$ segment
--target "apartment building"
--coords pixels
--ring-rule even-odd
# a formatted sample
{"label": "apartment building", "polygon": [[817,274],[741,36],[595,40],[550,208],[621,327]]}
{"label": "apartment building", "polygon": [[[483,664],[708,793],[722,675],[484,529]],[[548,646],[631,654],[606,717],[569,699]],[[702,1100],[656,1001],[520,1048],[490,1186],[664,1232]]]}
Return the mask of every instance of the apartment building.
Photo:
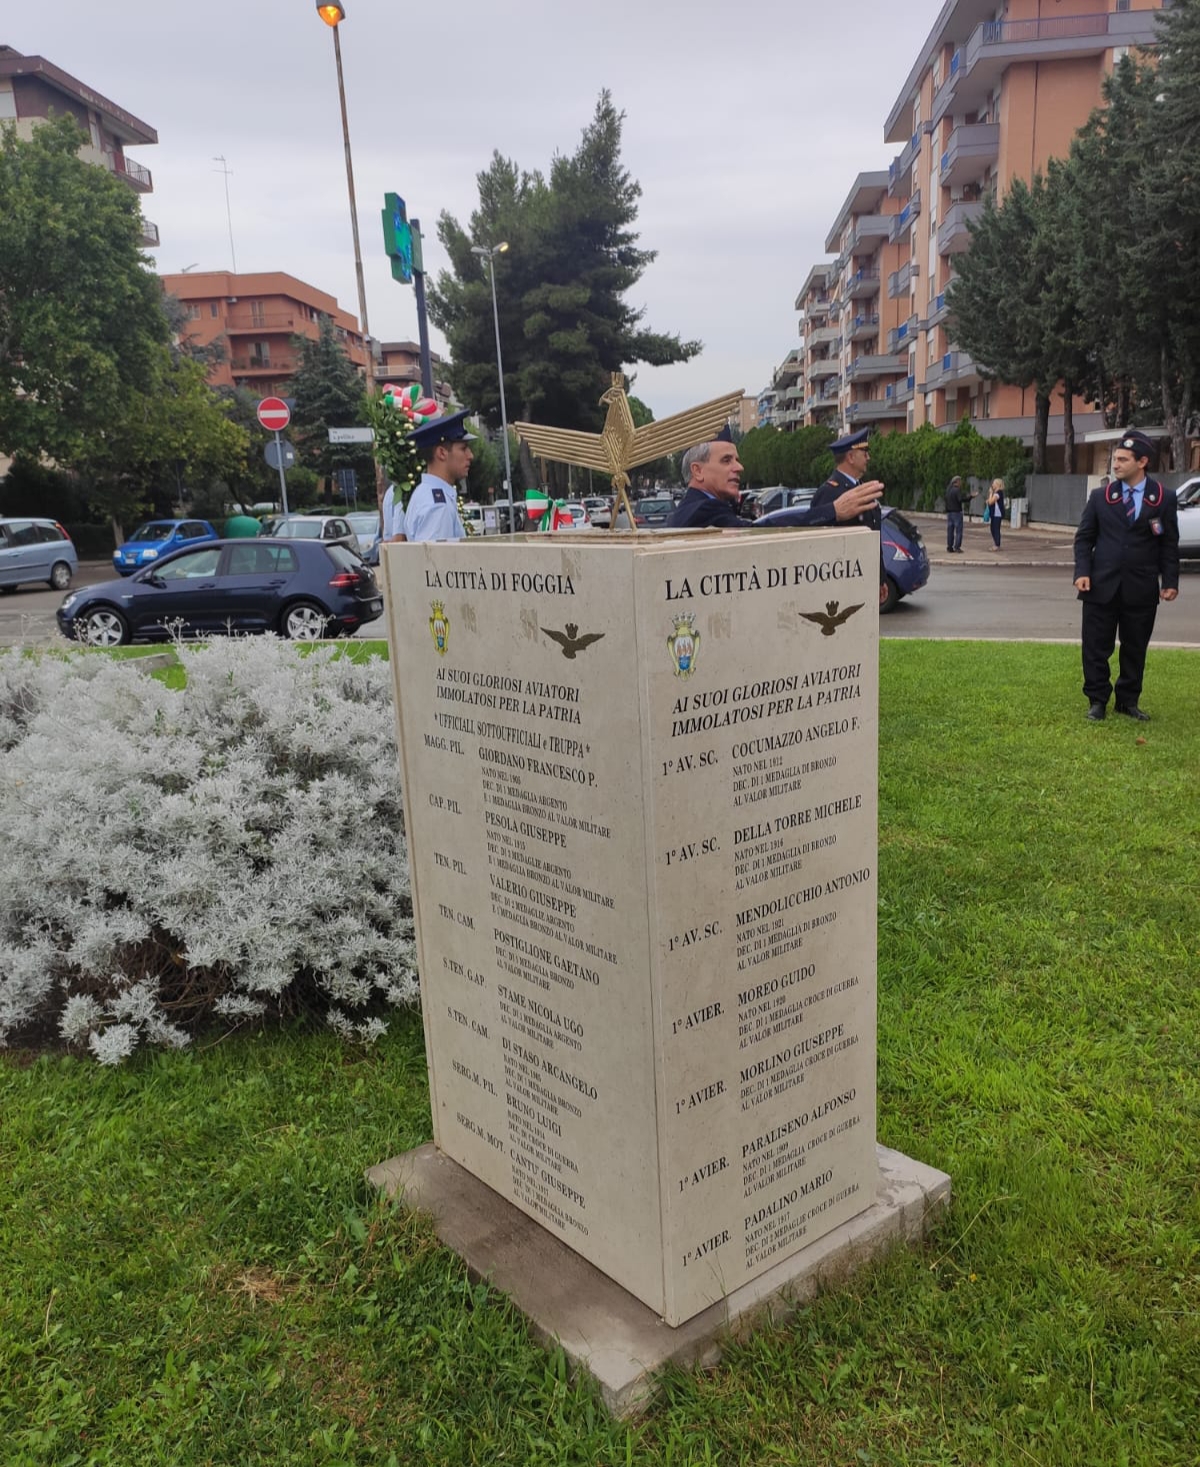
{"label": "apartment building", "polygon": [[[380,383],[392,383],[399,386],[421,384],[420,351],[419,343],[411,341],[380,342],[375,370],[376,380]],[[446,379],[449,364],[434,351],[430,355],[434,394],[442,410],[448,409],[453,397],[451,385]]]}
{"label": "apartment building", "polygon": [[[885,121],[885,142],[901,147],[886,171],[859,173],[824,243],[834,260],[813,265],[796,300],[803,342],[804,397],[793,391],[787,406],[804,409],[781,426],[816,423],[908,430],[927,422],[946,429],[968,416],[985,435],[1011,434],[1032,442],[1034,393],[988,381],[948,334],[946,296],[958,256],[970,246],[969,223],[981,213],[986,195],[1001,199],[1015,177],[1028,181],[1054,157],[1065,157],[1075,134],[1102,100],[1102,83],[1119,55],[1155,41],[1158,0],[946,0]],[[1103,426],[1092,404],[1074,401],[1076,432]],[[1052,404],[1049,444],[1062,445],[1061,401]],[[787,393],[777,374],[773,387]]]}
{"label": "apartment building", "polygon": [[[889,195],[914,212],[906,255],[887,279],[887,297],[898,305],[907,332],[897,346],[908,354],[904,383],[908,426],[949,426],[969,415],[981,432],[1032,438],[1034,393],[984,380],[968,354],[960,350],[947,331],[946,293],[959,255],[969,247],[969,222],[980,214],[986,194],[1001,199],[1013,179],[1030,180],[1053,157],[1067,156],[1073,136],[1103,99],[1101,87],[1117,56],[1155,41],[1158,0],[947,0],[885,121],[885,141],[902,145],[888,171]],[[1102,425],[1091,404],[1075,402],[1077,432]],[[1050,442],[1062,442],[1061,402],[1052,407]]]}
{"label": "apartment building", "polygon": [[[28,139],[36,126],[54,116],[73,115],[87,137],[79,156],[116,175],[139,195],[154,191],[151,172],[125,153],[128,147],[158,143],[157,131],[39,55],[24,55],[9,45],[0,45],[0,122],[14,122],[19,136]],[[157,226],[142,218],[142,244],[154,248],[160,243]]]}
{"label": "apartment building", "polygon": [[214,364],[208,378],[213,387],[237,385],[260,395],[287,395],[289,380],[299,364],[295,338],[318,339],[322,317],[328,317],[351,362],[365,375],[367,364],[367,350],[356,317],[341,308],[332,296],[282,271],[240,274],[216,271],[161,275],[163,289],[186,306],[188,335],[197,345],[206,346],[219,341],[224,349],[224,359]]}

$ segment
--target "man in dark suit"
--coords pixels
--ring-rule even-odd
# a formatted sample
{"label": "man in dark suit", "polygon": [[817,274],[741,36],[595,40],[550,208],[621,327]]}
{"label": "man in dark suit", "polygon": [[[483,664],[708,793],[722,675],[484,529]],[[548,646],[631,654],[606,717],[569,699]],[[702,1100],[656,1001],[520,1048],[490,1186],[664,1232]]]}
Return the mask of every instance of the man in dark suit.
{"label": "man in dark suit", "polygon": [[[830,445],[836,465],[831,476],[817,491],[812,502],[814,511],[829,505],[836,506],[851,493],[871,491],[874,505],[853,515],[852,522],[873,529],[878,533],[881,529],[882,519],[879,502],[884,486],[880,481],[862,481],[871,457],[868,446],[869,429],[863,429],[856,433],[847,434]],[[888,592],[881,543],[880,550],[880,605],[886,600]]]}
{"label": "man in dark suit", "polygon": [[1074,540],[1074,584],[1082,604],[1083,691],[1089,702],[1088,719],[1103,721],[1112,689],[1109,663],[1119,634],[1119,673],[1115,688],[1115,711],[1140,722],[1150,719],[1139,707],[1146,655],[1160,601],[1174,601],[1179,591],[1179,539],[1176,494],[1146,475],[1155,451],[1150,439],[1136,430],[1127,430],[1112,452],[1112,482],[1090,493]]}
{"label": "man in dark suit", "polygon": [[957,475],[951,478],[946,488],[944,498],[947,521],[947,553],[962,553],[962,545],[964,525],[964,502],[963,485],[961,477]]}
{"label": "man in dark suit", "polygon": [[[712,442],[698,445],[685,453],[682,467],[686,492],[669,521],[669,528],[749,528],[750,522],[738,514],[742,468],[730,431],[727,426]],[[828,502],[821,508],[814,503],[805,511],[795,511],[790,523],[796,527],[822,527],[850,519],[877,505],[879,486],[863,485],[839,503]]]}

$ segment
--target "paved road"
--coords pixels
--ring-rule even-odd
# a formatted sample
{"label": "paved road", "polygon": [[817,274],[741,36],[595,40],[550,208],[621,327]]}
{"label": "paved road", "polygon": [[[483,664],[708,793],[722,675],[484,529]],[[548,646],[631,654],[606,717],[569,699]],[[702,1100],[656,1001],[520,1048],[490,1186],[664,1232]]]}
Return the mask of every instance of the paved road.
{"label": "paved road", "polygon": [[[986,531],[980,525],[969,526],[962,557],[945,555],[943,522],[931,516],[922,526],[933,563],[929,584],[880,622],[883,636],[943,639],[1036,640],[1079,640],[1079,610],[1071,584],[1070,537],[1067,533],[1024,531],[1007,535],[1001,553],[990,552]],[[28,587],[0,598],[0,645],[63,643],[53,616],[62,593]],[[1160,606],[1154,645],[1179,645],[1200,648],[1200,562],[1194,562],[1184,570],[1179,600]],[[89,584],[112,577],[107,563],[82,564],[74,585]],[[385,636],[383,619],[364,628],[360,635]]]}

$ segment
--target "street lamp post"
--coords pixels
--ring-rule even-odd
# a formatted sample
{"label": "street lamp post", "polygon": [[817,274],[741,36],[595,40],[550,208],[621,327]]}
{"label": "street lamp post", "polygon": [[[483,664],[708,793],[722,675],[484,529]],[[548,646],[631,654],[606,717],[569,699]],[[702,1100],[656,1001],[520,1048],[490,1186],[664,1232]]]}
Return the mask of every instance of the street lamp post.
{"label": "street lamp post", "polygon": [[490,279],[495,331],[502,435],[505,467],[505,483],[509,513],[509,533],[515,532],[515,515],[512,492],[512,482],[509,443],[507,435],[507,422],[495,273],[495,256],[507,251],[509,247],[507,242],[502,241],[494,246],[472,246],[472,252],[487,262]]}
{"label": "street lamp post", "polygon": [[354,161],[351,156],[351,124],[346,113],[346,85],[342,75],[342,43],[337,36],[337,28],[346,18],[346,7],[341,4],[327,4],[322,0],[317,0],[317,14],[333,32],[333,55],[337,63],[337,99],[342,106],[342,140],[346,150],[346,186],[351,196],[351,226],[354,231],[354,268],[358,283],[358,316],[362,323],[362,342],[367,350],[367,385],[369,390],[374,382],[374,365],[371,356],[371,328],[367,320],[367,286],[362,278],[362,247],[358,241],[358,205],[354,192]]}

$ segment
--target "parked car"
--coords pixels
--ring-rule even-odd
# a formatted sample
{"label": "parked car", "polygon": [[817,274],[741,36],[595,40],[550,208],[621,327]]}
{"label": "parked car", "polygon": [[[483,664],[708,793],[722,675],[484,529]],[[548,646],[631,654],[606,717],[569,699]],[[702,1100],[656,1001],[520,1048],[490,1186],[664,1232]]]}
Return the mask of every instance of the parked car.
{"label": "parked car", "polygon": [[665,494],[660,496],[651,497],[636,501],[633,505],[635,523],[640,529],[666,526],[675,508],[675,500],[669,495]]}
{"label": "parked car", "polygon": [[757,518],[784,509],[804,509],[808,508],[816,492],[815,488],[790,488],[783,486],[774,486],[757,491]]}
{"label": "parked car", "polygon": [[1179,510],[1178,519],[1180,539],[1179,548],[1180,559],[1200,559],[1200,477],[1194,477],[1182,484],[1177,491]]}
{"label": "parked car", "polygon": [[359,553],[366,560],[371,552],[377,548],[381,530],[381,518],[379,512],[352,512],[345,517],[355,536]]}
{"label": "parked car", "polygon": [[582,501],[591,525],[597,528],[608,528],[611,523],[611,504],[608,499],[601,497],[587,497]]}
{"label": "parked car", "polygon": [[0,593],[11,594],[21,583],[46,581],[53,589],[65,591],[78,567],[77,551],[64,528],[54,519],[13,517],[0,519]]}
{"label": "parked car", "polygon": [[312,514],[291,514],[279,521],[269,530],[264,526],[263,535],[271,538],[293,540],[318,540],[326,544],[342,545],[357,555],[359,551],[358,539],[348,520],[343,516]]}
{"label": "parked car", "polygon": [[[881,543],[888,596],[880,605],[881,615],[891,612],[902,598],[912,594],[926,584],[929,578],[930,563],[920,530],[915,523],[899,510],[886,505],[882,507]],[[794,527],[800,510],[795,508],[776,511],[756,521],[756,528],[781,528]]]}
{"label": "parked car", "polygon": [[134,640],[163,640],[182,636],[274,632],[297,641],[349,633],[382,615],[382,600],[373,572],[345,545],[301,540],[288,541],[261,538],[206,543],[187,548],[134,573],[129,580],[109,580],[68,593],[56,612],[59,628],[66,637],[99,647],[113,647]]}
{"label": "parked car", "polygon": [[164,519],[145,522],[113,552],[114,567],[121,576],[129,576],[139,568],[162,558],[183,547],[218,539],[216,531],[207,520],[193,519]]}

